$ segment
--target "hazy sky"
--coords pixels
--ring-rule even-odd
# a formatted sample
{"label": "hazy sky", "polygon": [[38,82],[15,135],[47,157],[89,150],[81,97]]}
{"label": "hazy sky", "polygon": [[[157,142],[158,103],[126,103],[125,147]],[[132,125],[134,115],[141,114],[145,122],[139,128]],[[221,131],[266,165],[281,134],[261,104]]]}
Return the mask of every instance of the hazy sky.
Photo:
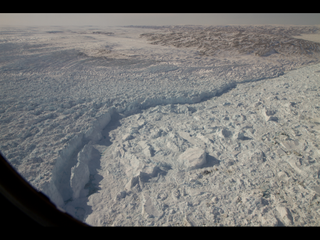
{"label": "hazy sky", "polygon": [[123,14],[119,13],[85,14],[43,13],[24,14],[2,13],[0,15],[0,25],[11,26],[83,26],[87,25],[102,26],[144,25],[182,25],[186,24],[197,25],[217,25],[240,24],[274,24],[297,25],[320,25],[320,13],[273,13],[269,14],[259,13],[255,14],[245,13],[228,14],[224,13],[200,13],[196,14],[184,13],[166,13],[162,14],[158,13],[133,13]]}

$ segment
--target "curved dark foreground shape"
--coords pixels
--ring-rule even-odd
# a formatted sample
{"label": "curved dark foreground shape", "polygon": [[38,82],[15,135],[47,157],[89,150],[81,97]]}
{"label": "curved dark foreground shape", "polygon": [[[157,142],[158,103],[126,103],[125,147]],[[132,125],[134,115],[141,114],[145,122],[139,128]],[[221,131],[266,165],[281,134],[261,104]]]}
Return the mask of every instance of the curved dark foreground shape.
{"label": "curved dark foreground shape", "polygon": [[52,226],[71,227],[75,226],[84,227],[90,227],[90,226],[74,218],[70,215],[60,210],[51,202],[49,198],[42,193],[36,190],[20,176],[6,160],[0,152],[0,205],[3,210],[1,214],[2,221],[1,226],[25,226]]}

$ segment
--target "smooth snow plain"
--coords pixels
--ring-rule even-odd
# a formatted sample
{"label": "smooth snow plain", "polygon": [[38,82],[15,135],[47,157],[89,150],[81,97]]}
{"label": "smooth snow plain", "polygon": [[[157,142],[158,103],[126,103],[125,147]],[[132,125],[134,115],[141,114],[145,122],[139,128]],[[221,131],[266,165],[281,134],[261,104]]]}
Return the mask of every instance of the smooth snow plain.
{"label": "smooth snow plain", "polygon": [[[320,226],[320,148],[319,144],[320,124],[320,66],[319,61],[320,43],[310,40],[310,34],[316,36],[320,31],[317,27],[275,26],[186,26],[86,28],[41,27],[1,28],[0,35],[0,150],[16,170],[37,189],[47,195],[51,201],[71,215],[93,226]],[[308,41],[302,38],[308,33]]]}

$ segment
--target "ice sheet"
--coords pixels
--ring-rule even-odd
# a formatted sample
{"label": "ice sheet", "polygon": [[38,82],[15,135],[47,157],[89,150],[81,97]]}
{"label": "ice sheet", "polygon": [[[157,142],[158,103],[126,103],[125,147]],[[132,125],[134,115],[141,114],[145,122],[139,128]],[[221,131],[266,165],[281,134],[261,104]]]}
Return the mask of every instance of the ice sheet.
{"label": "ice sheet", "polygon": [[319,43],[298,39],[299,34],[317,34],[316,27],[274,27],[270,26],[224,27],[165,26],[156,28],[136,27],[123,27],[99,29],[33,28],[2,29],[0,39],[0,74],[1,78],[0,121],[1,126],[0,149],[14,167],[36,188],[48,195],[52,201],[72,215],[93,225],[319,225],[319,126]]}

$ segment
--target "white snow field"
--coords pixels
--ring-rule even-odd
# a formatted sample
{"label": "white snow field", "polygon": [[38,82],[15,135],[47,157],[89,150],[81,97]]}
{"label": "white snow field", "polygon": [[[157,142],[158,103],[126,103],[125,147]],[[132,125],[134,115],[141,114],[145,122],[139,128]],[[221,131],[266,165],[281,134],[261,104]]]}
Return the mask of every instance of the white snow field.
{"label": "white snow field", "polygon": [[42,27],[0,28],[0,150],[16,170],[37,189],[43,192],[58,206],[74,217],[94,226],[320,226],[320,43],[316,41],[320,29],[313,26],[185,26],[82,28]]}

